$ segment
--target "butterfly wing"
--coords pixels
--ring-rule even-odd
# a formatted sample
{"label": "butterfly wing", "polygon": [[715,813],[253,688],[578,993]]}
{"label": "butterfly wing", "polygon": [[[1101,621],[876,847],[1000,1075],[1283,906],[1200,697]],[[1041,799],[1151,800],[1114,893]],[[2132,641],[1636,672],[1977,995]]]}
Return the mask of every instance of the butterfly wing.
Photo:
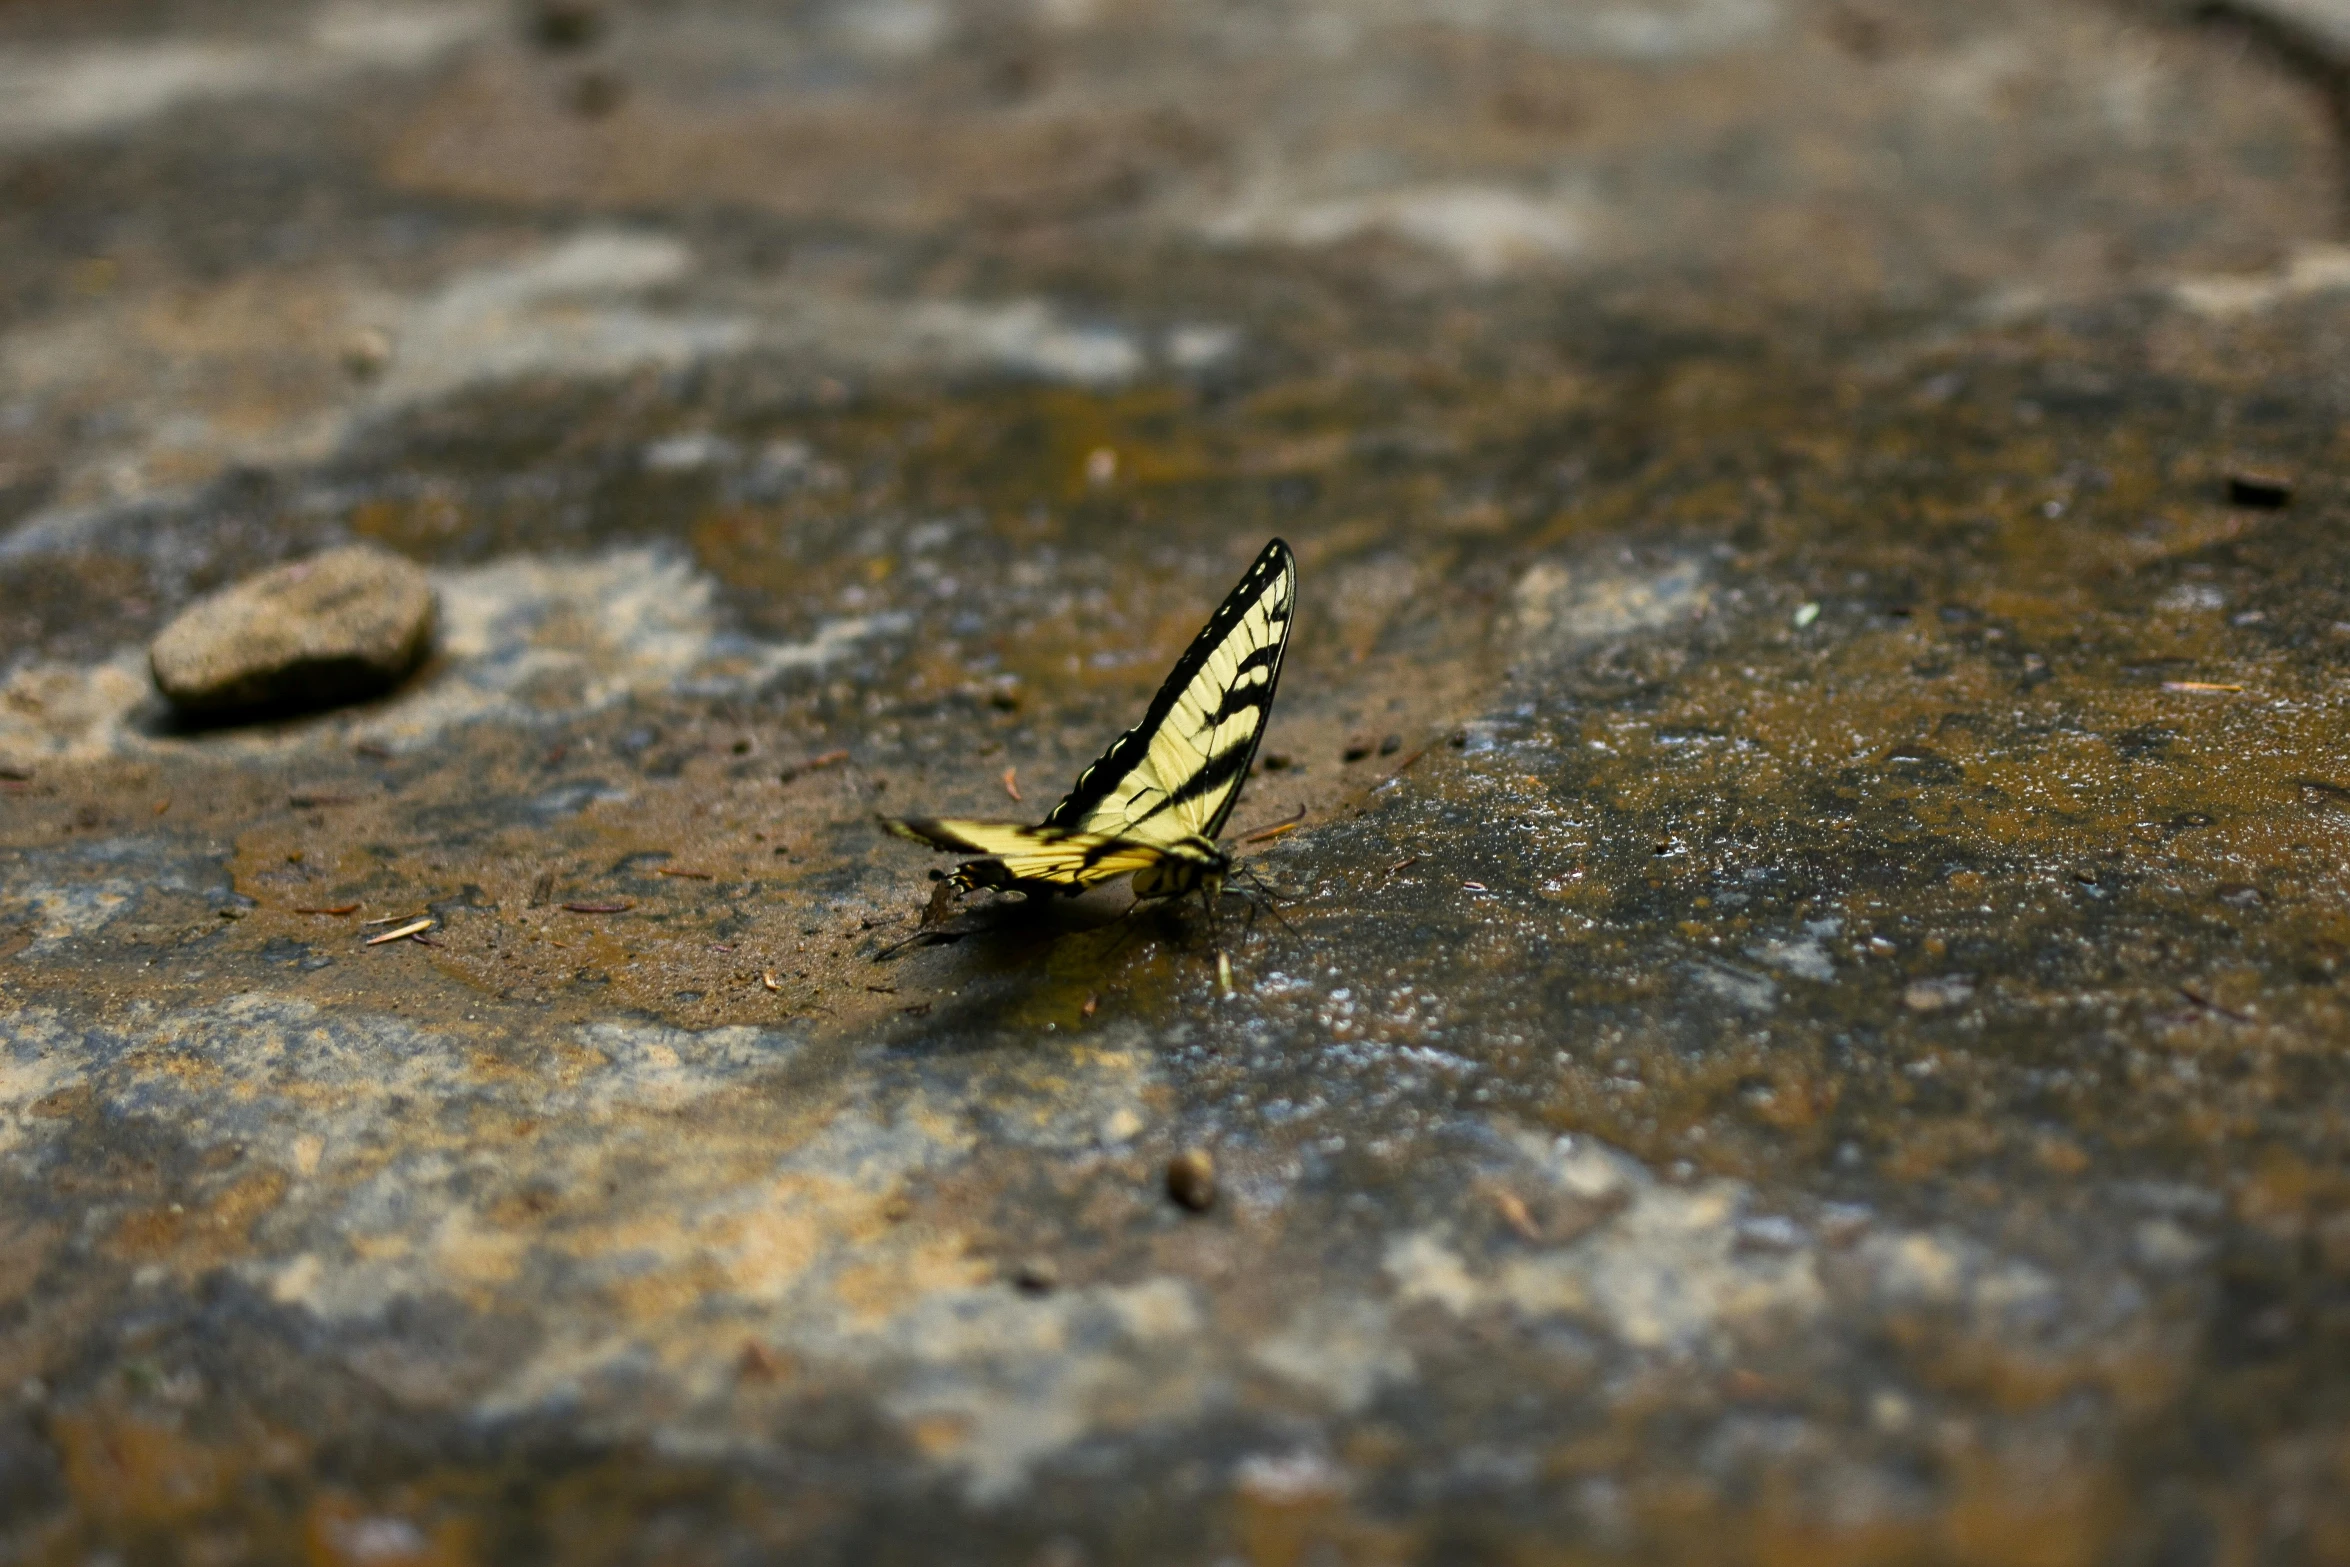
{"label": "butterfly wing", "polygon": [[884,818],[882,825],[893,834],[944,849],[964,851],[981,857],[958,867],[952,878],[965,890],[976,887],[1070,893],[1155,864],[1167,857],[1160,846],[1082,830],[968,819]]}
{"label": "butterfly wing", "polygon": [[1140,722],[1120,736],[1046,818],[1045,828],[1083,831],[1135,843],[1167,845],[1195,835],[1212,841],[1221,830],[1237,799],[1267,721],[1286,646],[1296,591],[1296,565],[1289,547],[1279,538],[1270,541],[1177,663]]}

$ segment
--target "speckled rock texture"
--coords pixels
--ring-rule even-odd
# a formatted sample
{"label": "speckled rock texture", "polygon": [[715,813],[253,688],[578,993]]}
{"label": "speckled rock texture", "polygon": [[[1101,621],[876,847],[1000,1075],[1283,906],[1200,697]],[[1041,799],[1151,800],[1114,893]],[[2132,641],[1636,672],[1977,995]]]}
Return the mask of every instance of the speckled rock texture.
{"label": "speckled rock texture", "polygon": [[434,593],[423,569],[381,547],[353,544],[275,568],[202,598],[159,631],[148,651],[158,689],[181,714],[205,720],[279,715],[335,706],[383,694],[412,672],[430,651],[435,618]]}
{"label": "speckled rock texture", "polygon": [[[2350,1544],[2350,249],[2339,71],[2310,6],[2066,0],[1349,0],[828,0],[821,4],[9,0],[0,44],[0,1558],[31,1563],[822,1563],[2317,1567]],[[1296,547],[1302,596],[1278,705],[1229,837],[1251,895],[1135,912],[1108,893],[912,948],[939,859],[875,829],[877,812],[1039,816],[1149,697],[1220,594],[1271,534]],[[415,560],[439,605],[436,656],[380,699],[250,726],[179,723],[154,699],[147,644],[205,594],[354,543]]]}

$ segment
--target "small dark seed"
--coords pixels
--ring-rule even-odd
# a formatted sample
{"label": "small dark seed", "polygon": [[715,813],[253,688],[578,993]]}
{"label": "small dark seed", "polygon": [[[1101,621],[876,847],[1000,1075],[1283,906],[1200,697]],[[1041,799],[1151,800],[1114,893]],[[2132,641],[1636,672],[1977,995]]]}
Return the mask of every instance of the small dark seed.
{"label": "small dark seed", "polygon": [[1205,1150],[1193,1148],[1184,1150],[1169,1161],[1166,1172],[1166,1185],[1169,1196],[1178,1204],[1193,1212],[1203,1212],[1213,1205],[1216,1197],[1216,1176],[1213,1161]]}
{"label": "small dark seed", "polygon": [[2292,497],[2294,488],[2291,480],[2279,474],[2261,471],[2240,470],[2227,475],[2227,494],[2231,504],[2262,509],[2279,509],[2288,504]]}

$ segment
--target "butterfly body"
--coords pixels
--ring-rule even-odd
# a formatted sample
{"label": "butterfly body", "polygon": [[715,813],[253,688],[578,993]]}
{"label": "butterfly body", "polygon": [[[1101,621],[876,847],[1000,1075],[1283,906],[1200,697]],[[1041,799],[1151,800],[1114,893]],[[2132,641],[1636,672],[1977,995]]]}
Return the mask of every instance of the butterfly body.
{"label": "butterfly body", "polygon": [[900,837],[980,856],[957,867],[948,878],[960,893],[978,888],[1072,895],[1125,875],[1137,900],[1220,891],[1232,863],[1216,840],[1238,797],[1265,726],[1284,654],[1295,597],[1297,567],[1286,543],[1273,539],[1178,661],[1142,719],[1081,774],[1071,792],[1037,825],[945,818],[885,818],[882,825]]}

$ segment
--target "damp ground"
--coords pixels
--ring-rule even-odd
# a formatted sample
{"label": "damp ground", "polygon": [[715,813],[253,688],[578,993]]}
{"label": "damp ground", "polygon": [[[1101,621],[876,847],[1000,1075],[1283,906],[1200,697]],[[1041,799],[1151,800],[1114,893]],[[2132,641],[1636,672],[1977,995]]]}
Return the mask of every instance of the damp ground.
{"label": "damp ground", "polygon": [[[0,866],[0,1519],[24,1560],[1338,1562],[2314,1563],[2350,1555],[2350,1075],[2340,1062],[2350,950],[2350,494],[2340,481],[2350,283],[2324,41],[2253,8],[2193,18],[2154,7],[1685,3],[1644,8],[952,8],[867,2],[776,17],[713,7],[93,10],[22,2],[0,15],[0,515]],[[1296,547],[1302,606],[1276,713],[1232,830],[1252,895],[1131,912],[1110,897],[910,950],[933,860],[873,828],[876,811],[1043,815],[1272,534]],[[436,659],[390,698],[310,719],[191,732],[152,696],[145,641],[197,593],[352,538],[425,563],[442,606]],[[1204,1213],[1168,1199],[1171,1158],[1213,1159]]]}

